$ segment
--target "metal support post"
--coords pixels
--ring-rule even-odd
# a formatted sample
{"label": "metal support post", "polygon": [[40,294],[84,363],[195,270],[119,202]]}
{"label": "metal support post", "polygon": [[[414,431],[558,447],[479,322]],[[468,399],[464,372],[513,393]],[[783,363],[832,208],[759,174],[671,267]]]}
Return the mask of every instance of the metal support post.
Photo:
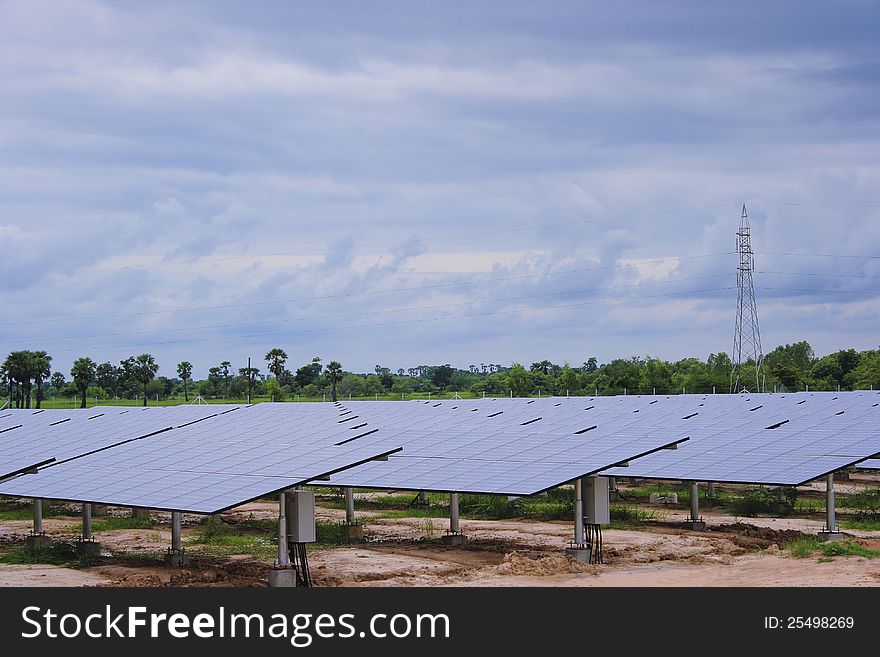
{"label": "metal support post", "polygon": [[181,513],[176,511],[172,513],[172,550],[178,552],[182,550],[182,538],[181,540],[182,528]]}
{"label": "metal support post", "polygon": [[38,535],[43,533],[42,516],[42,499],[33,499],[33,534]]}
{"label": "metal support post", "polygon": [[449,529],[444,537],[441,539],[444,544],[451,545],[460,545],[465,543],[466,539],[462,533],[460,528],[459,495],[456,491],[450,494],[450,520]]}
{"label": "metal support post", "polygon": [[288,547],[287,508],[287,496],[283,491],[279,496],[278,543],[277,562],[274,568],[268,572],[268,583],[270,587],[278,587],[291,588],[297,586],[297,570],[291,567],[290,555]]}
{"label": "metal support post", "polygon": [[82,506],[82,541],[91,541],[93,537],[92,535],[91,510],[91,505],[85,502]]}
{"label": "metal support post", "polygon": [[278,567],[286,569],[290,567],[290,560],[288,548],[288,539],[286,508],[286,494],[283,492],[279,494],[279,510],[278,533],[278,553],[277,557]]}
{"label": "metal support post", "polygon": [[355,511],[353,490],[350,486],[343,489],[344,494],[346,515],[346,523],[351,524],[355,524]]}
{"label": "metal support post", "polygon": [[592,545],[586,542],[585,537],[584,510],[584,499],[583,495],[584,479],[578,479],[573,482],[574,486],[574,539],[565,551],[567,555],[582,563],[592,563]]}
{"label": "metal support post", "polygon": [[459,496],[457,492],[450,493],[450,532],[455,533],[460,533],[459,510]]}
{"label": "metal support post", "polygon": [[190,562],[189,556],[185,554],[182,545],[182,512],[174,511],[171,515],[171,547],[167,552],[165,556],[165,561],[166,565],[177,568],[189,566]]}
{"label": "metal support post", "polygon": [[838,540],[843,536],[839,530],[836,523],[836,505],[834,485],[834,477],[833,473],[829,473],[826,477],[826,526],[817,536],[822,540],[831,541]]}
{"label": "metal support post", "polygon": [[706,527],[706,523],[700,519],[699,506],[699,483],[695,481],[689,481],[690,499],[690,516],[686,521],[685,526],[690,529],[696,531],[703,531]]}

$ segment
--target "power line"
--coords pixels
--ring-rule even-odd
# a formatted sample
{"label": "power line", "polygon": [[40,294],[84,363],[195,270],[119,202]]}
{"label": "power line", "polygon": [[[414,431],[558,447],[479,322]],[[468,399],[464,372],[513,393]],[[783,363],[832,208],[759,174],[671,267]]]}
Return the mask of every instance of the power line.
{"label": "power line", "polygon": [[729,277],[734,274],[728,273],[657,281],[649,281],[624,285],[544,293],[538,294],[431,305],[424,306],[389,308],[358,312],[267,320],[258,322],[217,324],[141,331],[129,331],[103,334],[81,335],[62,337],[45,336],[27,338],[33,342],[67,340],[77,340],[136,335],[150,335],[177,332],[258,326],[264,326],[273,324],[377,315],[388,313],[413,312],[451,308],[482,304],[511,302],[532,299],[636,288],[645,286],[723,278]]}
{"label": "power line", "polygon": [[58,353],[90,351],[119,348],[146,347],[207,342],[221,340],[236,340],[263,337],[271,337],[342,330],[347,331],[358,329],[379,328],[389,326],[404,325],[502,315],[518,314],[530,312],[542,312],[550,310],[660,298],[692,294],[699,295],[736,289],[732,286],[725,287],[683,291],[637,297],[629,297],[597,300],[547,306],[531,307],[440,317],[434,317],[369,324],[332,326],[276,332],[270,332],[236,335],[215,336],[146,343],[132,343],[94,346],[90,348],[53,349],[52,351]]}
{"label": "power line", "polygon": [[782,252],[758,252],[757,255],[778,256],[801,257],[837,258],[846,259],[880,259],[880,255],[848,254],[828,254],[806,253]]}
{"label": "power line", "polygon": [[816,295],[831,294],[845,294],[868,295],[875,296],[880,295],[880,292],[857,290],[821,290],[798,288],[796,288],[761,286],[761,287],[756,288],[762,290],[800,292]]}
{"label": "power line", "polygon": [[867,279],[880,279],[880,276],[867,275],[845,274],[814,272],[794,272],[772,271],[759,271],[755,273],[763,274],[780,275],[803,276],[826,277],[846,278]]}
{"label": "power line", "polygon": [[[52,275],[67,275],[92,272],[103,273],[115,273],[123,271],[151,269],[159,267],[178,266],[189,266],[202,263],[278,257],[291,257],[307,255],[315,255],[360,248],[392,247],[408,240],[392,241],[336,246],[301,251],[261,254],[235,254],[208,256],[182,261],[162,261],[141,265],[125,265],[117,267],[89,267],[63,270],[8,274],[0,276],[0,279],[30,278]],[[736,204],[725,203],[698,207],[685,208],[588,220],[586,219],[548,224],[538,224],[521,227],[507,227],[475,232],[440,235],[425,238],[413,237],[411,241],[425,243],[453,239],[464,239],[555,228],[590,225],[623,221],[729,207]]]}
{"label": "power line", "polygon": [[65,322],[123,318],[198,311],[249,307],[357,297],[402,292],[456,287],[514,280],[531,279],[560,275],[611,270],[632,267],[731,255],[735,252],[721,252],[717,253],[639,261],[630,261],[626,263],[596,267],[581,268],[534,274],[525,274],[502,277],[441,283],[379,290],[345,293],[308,297],[287,298],[214,305],[178,307],[179,308],[124,313],[29,320],[10,322],[0,322],[0,326],[30,325]]}

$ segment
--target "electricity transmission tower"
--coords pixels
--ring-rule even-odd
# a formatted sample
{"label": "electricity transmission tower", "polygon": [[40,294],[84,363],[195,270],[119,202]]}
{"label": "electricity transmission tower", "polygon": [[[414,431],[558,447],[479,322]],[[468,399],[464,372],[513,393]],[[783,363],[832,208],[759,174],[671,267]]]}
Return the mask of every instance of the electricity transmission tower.
{"label": "electricity transmission tower", "polygon": [[744,203],[739,228],[737,235],[737,251],[740,259],[737,272],[738,286],[738,304],[732,356],[731,391],[735,394],[751,387],[755,392],[762,392],[764,385],[763,356],[753,278],[754,266],[754,255],[752,251],[749,218]]}

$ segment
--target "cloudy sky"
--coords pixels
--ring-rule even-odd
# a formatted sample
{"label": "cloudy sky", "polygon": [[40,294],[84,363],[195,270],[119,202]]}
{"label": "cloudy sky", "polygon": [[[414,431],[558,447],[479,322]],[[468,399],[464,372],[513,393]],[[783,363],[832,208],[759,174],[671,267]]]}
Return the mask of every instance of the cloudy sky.
{"label": "cloudy sky", "polygon": [[298,366],[317,354],[356,371],[440,363],[571,362],[646,354],[674,358],[730,350],[735,314],[735,234],[743,202],[748,206],[757,258],[756,284],[765,348],[806,338],[822,353],[845,347],[877,348],[880,268],[880,10],[873,1],[773,3],[540,2],[27,2],[0,0],[0,351],[46,348],[64,373],[78,355],[113,361],[148,350],[170,376],[178,360],[191,360],[199,377],[223,359],[238,367],[280,345]]}

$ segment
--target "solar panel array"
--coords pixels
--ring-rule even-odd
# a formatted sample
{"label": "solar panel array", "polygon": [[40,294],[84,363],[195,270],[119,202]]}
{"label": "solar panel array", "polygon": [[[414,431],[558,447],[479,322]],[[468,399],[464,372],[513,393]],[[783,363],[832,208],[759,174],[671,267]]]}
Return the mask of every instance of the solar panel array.
{"label": "solar panel array", "polygon": [[213,405],[143,408],[99,408],[70,410],[14,411],[10,417],[0,418],[0,479],[10,476],[20,470],[24,462],[32,466],[53,459],[59,463],[94,451],[101,450],[132,440],[138,439],[235,408],[235,406]]}
{"label": "solar panel array", "polygon": [[[141,434],[150,435],[116,442],[112,448],[98,450],[43,469],[37,475],[21,477],[0,484],[0,494],[57,499],[200,513],[214,513],[336,472],[372,459],[385,457],[400,448],[353,445],[336,446],[315,436],[328,436],[337,428],[334,415],[324,414],[324,422],[317,414],[303,413],[294,414],[299,422],[281,423],[277,414],[256,412],[253,408],[234,409],[193,420],[191,407],[176,407],[178,419],[191,418],[172,430],[157,429],[174,419],[154,410],[136,416],[139,429],[127,435]],[[75,426],[77,434],[87,420],[80,420]],[[98,425],[86,425],[97,435]],[[113,422],[120,430],[119,417]]]}
{"label": "solar panel array", "polygon": [[590,416],[581,408],[580,414],[559,412],[563,402],[542,400],[531,404],[522,399],[512,403],[485,400],[477,402],[388,403],[358,402],[345,404],[340,421],[351,415],[351,422],[365,423],[363,429],[375,425],[382,429],[356,439],[361,444],[400,444],[404,449],[385,463],[367,464],[342,473],[332,479],[336,485],[392,489],[406,489],[514,495],[532,495],[611,466],[684,441],[688,438],[675,430],[645,435],[622,428],[605,427],[601,412]]}
{"label": "solar panel array", "polygon": [[[1,494],[211,513],[281,490],[321,478],[325,485],[379,488],[531,495],[589,474],[708,481],[797,485],[880,453],[880,392],[776,395],[683,395],[679,396],[457,400],[422,402],[357,402],[333,404],[261,404],[250,407],[187,406],[162,409],[92,409],[88,411],[14,412],[0,414],[0,474],[28,470],[52,457],[58,460],[38,473],[0,483]],[[662,449],[681,444],[675,452]]]}
{"label": "solar panel array", "polygon": [[[680,480],[689,480],[782,485],[798,485],[854,464],[880,452],[880,397],[873,393],[818,393],[771,396],[710,396],[702,400],[700,406],[676,420],[667,420],[661,426],[685,426],[690,439],[687,448],[676,454],[657,454],[630,464],[628,468],[612,468],[603,473],[608,475]],[[748,408],[736,405],[738,399],[754,405]]]}

